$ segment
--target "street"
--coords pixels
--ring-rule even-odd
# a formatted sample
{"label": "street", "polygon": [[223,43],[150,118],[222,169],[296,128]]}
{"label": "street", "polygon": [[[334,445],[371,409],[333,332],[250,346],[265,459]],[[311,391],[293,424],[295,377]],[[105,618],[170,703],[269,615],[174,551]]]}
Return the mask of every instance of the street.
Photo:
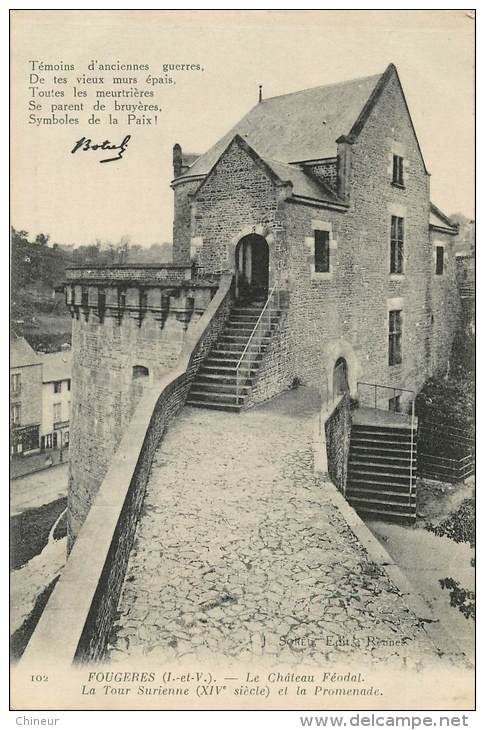
{"label": "street", "polygon": [[67,495],[67,472],[68,466],[67,462],[60,465],[41,470],[10,481],[11,555],[11,562],[19,567],[11,572],[11,619],[12,651],[14,656],[20,656],[29,638],[42,607],[38,603],[39,599],[60,573],[65,561],[67,540],[59,528],[65,518],[65,502]]}
{"label": "street", "polygon": [[13,516],[17,515],[28,509],[36,508],[49,503],[59,498],[67,496],[68,463],[66,463],[46,469],[15,479],[10,482],[10,515]]}

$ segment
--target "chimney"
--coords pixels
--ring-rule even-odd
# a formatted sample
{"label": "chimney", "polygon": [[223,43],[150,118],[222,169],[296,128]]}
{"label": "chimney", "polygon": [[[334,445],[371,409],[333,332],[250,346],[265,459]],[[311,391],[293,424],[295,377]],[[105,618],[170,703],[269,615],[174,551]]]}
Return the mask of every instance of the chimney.
{"label": "chimney", "polygon": [[183,161],[182,150],[180,144],[176,143],[173,147],[173,169],[174,179],[180,176],[182,172]]}
{"label": "chimney", "polygon": [[350,194],[351,176],[352,152],[352,147],[354,140],[350,137],[343,135],[336,140],[337,144],[337,184],[338,194],[340,198],[349,203]]}

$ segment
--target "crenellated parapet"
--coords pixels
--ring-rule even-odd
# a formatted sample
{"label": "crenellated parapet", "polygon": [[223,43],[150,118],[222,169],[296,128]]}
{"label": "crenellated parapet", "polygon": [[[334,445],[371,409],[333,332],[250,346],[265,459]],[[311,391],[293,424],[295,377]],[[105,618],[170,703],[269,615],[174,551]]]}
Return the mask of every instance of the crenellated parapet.
{"label": "crenellated parapet", "polygon": [[149,266],[120,265],[109,267],[77,267],[68,269],[65,287],[66,304],[73,318],[96,322],[102,324],[106,318],[112,318],[119,326],[126,320],[135,320],[140,328],[147,315],[159,323],[161,331],[170,317],[187,326],[194,316],[197,320],[206,309],[217,289],[218,283],[217,278],[205,279],[192,279],[192,267],[179,265]]}
{"label": "crenellated parapet", "polygon": [[82,266],[67,270],[65,288],[66,302],[72,316],[72,339],[73,361],[70,441],[68,534],[70,547],[83,522],[123,435],[128,427],[136,406],[146,389],[159,382],[176,366],[186,343],[209,307],[218,289],[219,277],[201,279],[192,275],[191,266],[169,265],[126,265],[106,267]]}

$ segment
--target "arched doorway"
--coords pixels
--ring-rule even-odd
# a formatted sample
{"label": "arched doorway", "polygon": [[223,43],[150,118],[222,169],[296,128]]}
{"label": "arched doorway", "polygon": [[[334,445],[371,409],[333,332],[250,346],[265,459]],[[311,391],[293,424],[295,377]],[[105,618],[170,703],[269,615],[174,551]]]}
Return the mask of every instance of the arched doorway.
{"label": "arched doorway", "polygon": [[266,300],[268,292],[269,272],[269,248],[266,240],[263,236],[256,234],[249,234],[241,239],[237,244],[235,254],[236,276],[236,288],[237,298],[247,301]]}
{"label": "arched doorway", "polygon": [[349,391],[347,363],[343,357],[339,357],[335,363],[333,371],[333,399],[338,397]]}

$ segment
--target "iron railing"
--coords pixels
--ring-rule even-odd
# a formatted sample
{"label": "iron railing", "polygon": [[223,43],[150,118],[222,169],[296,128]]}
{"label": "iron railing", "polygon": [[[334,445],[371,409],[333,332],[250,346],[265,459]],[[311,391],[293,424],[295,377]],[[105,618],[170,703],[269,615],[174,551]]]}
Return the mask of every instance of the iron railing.
{"label": "iron railing", "polygon": [[[394,400],[397,395],[404,393],[411,395],[411,410],[410,414],[404,414],[399,411],[392,411],[397,415],[405,416],[410,415],[411,419],[410,424],[410,441],[409,464],[409,504],[411,504],[411,499],[413,484],[413,476],[415,437],[415,392],[411,390],[373,383],[368,383],[361,381],[357,383],[357,392],[359,405],[366,405],[361,403],[359,395],[359,391],[364,387],[373,389],[373,401],[374,405],[372,407],[376,410],[383,410],[388,411],[389,407],[380,406],[381,402],[385,400],[384,397],[380,398],[378,396],[379,391],[392,392]],[[387,405],[389,406],[389,399],[387,399]]]}
{"label": "iron railing", "polygon": [[244,384],[250,377],[252,365],[260,354],[263,344],[263,339],[268,335],[271,330],[274,315],[280,311],[280,291],[275,283],[269,293],[267,299],[236,366],[236,402],[239,403],[240,390],[243,382]]}
{"label": "iron railing", "polygon": [[468,453],[463,458],[438,456],[425,452],[418,455],[417,473],[420,477],[455,483],[463,481],[475,473],[475,456],[473,452]]}

